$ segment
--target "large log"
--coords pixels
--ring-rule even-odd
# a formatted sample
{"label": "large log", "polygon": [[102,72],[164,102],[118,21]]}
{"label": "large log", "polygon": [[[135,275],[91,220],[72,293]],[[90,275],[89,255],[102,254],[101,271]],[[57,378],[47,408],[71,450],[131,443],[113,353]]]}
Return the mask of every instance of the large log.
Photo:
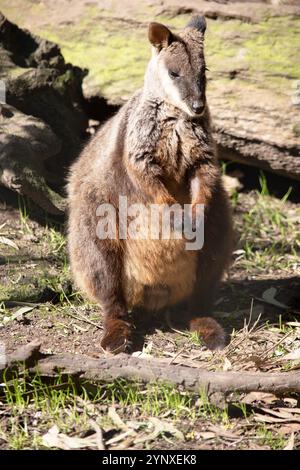
{"label": "large log", "polygon": [[267,373],[257,372],[213,372],[201,369],[177,365],[170,365],[166,360],[152,359],[146,359],[135,357],[125,354],[120,354],[116,356],[106,355],[96,359],[83,355],[74,355],[69,353],[46,355],[38,355],[40,344],[37,340],[8,355],[0,367],[0,371],[16,368],[21,361],[20,368],[22,368],[22,363],[30,367],[29,371],[42,377],[55,377],[62,374],[66,374],[77,378],[99,383],[109,383],[118,379],[124,379],[138,383],[165,383],[198,393],[203,390],[209,395],[216,393],[228,394],[235,391],[239,392],[262,391],[280,395],[293,392],[300,392],[300,371],[292,372]]}

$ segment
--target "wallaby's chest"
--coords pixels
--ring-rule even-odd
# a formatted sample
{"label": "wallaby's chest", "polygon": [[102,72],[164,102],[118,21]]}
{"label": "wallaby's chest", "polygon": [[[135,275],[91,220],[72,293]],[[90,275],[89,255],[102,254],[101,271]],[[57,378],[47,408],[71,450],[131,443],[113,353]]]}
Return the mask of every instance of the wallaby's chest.
{"label": "wallaby's chest", "polygon": [[[185,239],[152,239],[147,230],[148,235],[143,239],[127,239],[123,251],[124,255],[123,288],[127,304],[131,307],[138,305],[154,310],[176,303],[190,295],[195,285],[197,264],[197,251],[186,251]],[[156,115],[151,122],[152,125],[150,135],[155,135],[155,139],[151,138],[144,142],[143,152],[151,154],[151,163],[159,166],[161,170],[160,178],[168,191],[176,201],[182,204],[191,203],[189,172],[198,157],[201,144],[193,123],[179,118],[169,118],[163,115],[163,110],[161,115]],[[149,229],[147,223],[142,221],[141,225],[143,229]],[[140,132],[139,128],[134,128],[133,133]]]}
{"label": "wallaby's chest", "polygon": [[183,204],[190,202],[190,191],[187,170],[192,167],[195,159],[200,150],[201,144],[197,133],[190,123],[182,120],[169,120],[160,122],[160,136],[157,142],[155,150],[155,159],[163,170],[163,182],[170,193],[178,202]]}
{"label": "wallaby's chest", "polygon": [[197,150],[199,152],[201,144],[198,134],[197,129],[188,121],[177,119],[170,119],[158,123],[160,130],[159,134],[160,136],[156,143],[155,152],[155,158],[164,171],[166,178],[172,178],[179,182],[184,178],[187,169],[193,165]]}

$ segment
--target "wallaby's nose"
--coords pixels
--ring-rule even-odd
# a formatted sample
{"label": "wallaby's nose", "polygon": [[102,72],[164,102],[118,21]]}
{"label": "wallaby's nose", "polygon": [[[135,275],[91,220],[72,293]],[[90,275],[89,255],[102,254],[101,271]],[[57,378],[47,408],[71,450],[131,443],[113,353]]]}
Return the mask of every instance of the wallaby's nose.
{"label": "wallaby's nose", "polygon": [[195,114],[200,114],[202,113],[204,109],[204,105],[202,101],[193,101],[192,104],[192,110],[193,110]]}

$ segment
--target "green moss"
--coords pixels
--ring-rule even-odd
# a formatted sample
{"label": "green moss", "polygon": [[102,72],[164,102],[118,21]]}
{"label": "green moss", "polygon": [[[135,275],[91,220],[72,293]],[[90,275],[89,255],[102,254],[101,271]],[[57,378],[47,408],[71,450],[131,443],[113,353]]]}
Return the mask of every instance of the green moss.
{"label": "green moss", "polygon": [[218,21],[210,22],[207,34],[207,56],[208,66],[215,70],[232,70],[236,67],[243,70],[257,83],[262,83],[264,87],[268,87],[270,81],[274,80],[282,85],[287,83],[287,76],[293,78],[300,78],[300,63],[298,59],[300,54],[300,18],[283,17],[279,18],[272,18],[255,25],[236,21]]}
{"label": "green moss", "polygon": [[248,51],[248,62],[252,70],[260,70],[265,73],[268,72],[274,75],[279,74],[291,76],[293,78],[300,78],[300,64],[299,60],[300,52],[300,18],[287,18],[273,18],[259,25],[259,33],[255,37],[245,41],[245,46]]}
{"label": "green moss", "polygon": [[59,92],[63,95],[65,92],[67,88],[74,80],[73,72],[71,70],[67,70],[64,74],[58,76],[55,81],[54,84],[54,86],[58,92]]}
{"label": "green moss", "polygon": [[60,44],[66,60],[82,67],[88,68],[90,72],[85,81],[85,87],[94,93],[101,92],[110,97],[121,97],[125,94],[124,99],[128,96],[143,83],[143,75],[150,52],[147,42],[143,36],[143,31],[138,31],[132,36],[129,29],[123,28],[122,33],[115,23],[113,30],[109,21],[101,21],[96,30],[93,20],[91,23],[82,20],[82,23],[76,25],[73,30],[72,39],[71,44],[64,28],[59,28],[54,35],[50,30],[44,32],[44,36]]}

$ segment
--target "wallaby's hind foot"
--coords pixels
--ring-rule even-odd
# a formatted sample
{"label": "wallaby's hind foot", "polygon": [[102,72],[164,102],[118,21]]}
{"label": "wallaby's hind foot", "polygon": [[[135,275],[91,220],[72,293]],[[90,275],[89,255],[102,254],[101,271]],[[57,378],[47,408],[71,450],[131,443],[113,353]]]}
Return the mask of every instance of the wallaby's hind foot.
{"label": "wallaby's hind foot", "polygon": [[226,344],[226,335],[224,330],[221,326],[216,320],[211,317],[198,317],[193,319],[189,322],[190,332],[196,332],[210,350],[219,350],[224,348]]}
{"label": "wallaby's hind foot", "polygon": [[102,338],[101,343],[101,347],[105,350],[114,354],[122,352],[131,352],[132,342],[131,340],[132,336],[132,330],[131,325],[127,322],[123,320],[119,319],[110,319],[105,322],[104,332]]}

